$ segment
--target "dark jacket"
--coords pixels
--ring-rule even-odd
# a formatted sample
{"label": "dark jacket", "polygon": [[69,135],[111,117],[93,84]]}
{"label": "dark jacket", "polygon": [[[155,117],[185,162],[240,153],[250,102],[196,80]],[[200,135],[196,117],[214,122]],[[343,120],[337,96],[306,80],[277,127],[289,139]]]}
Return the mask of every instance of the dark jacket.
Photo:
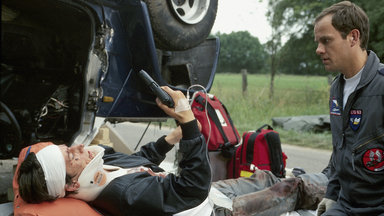
{"label": "dark jacket", "polygon": [[366,214],[375,215],[380,212],[384,211],[384,65],[380,63],[379,59],[374,52],[370,51],[368,54],[368,58],[362,73],[361,79],[355,90],[349,97],[343,111],[343,97],[344,79],[340,74],[333,83],[331,88],[329,101],[330,107],[331,126],[333,143],[333,151],[331,171],[332,175],[327,190],[326,197],[338,201],[348,213],[360,215]]}
{"label": "dark jacket", "polygon": [[[125,175],[112,180],[101,193],[91,204],[104,213],[115,215],[171,215],[196,206],[206,199],[210,187],[211,179],[211,173],[207,156],[205,140],[199,131],[195,120],[186,124],[182,125],[183,138],[180,142],[180,147],[179,151],[183,153],[183,157],[179,164],[181,171],[179,176],[168,174],[166,177],[152,176],[146,172],[142,172]],[[155,142],[150,143],[142,147],[140,151],[132,155],[128,155],[116,152],[110,148],[106,148],[104,158],[104,164],[119,166],[125,168],[144,166],[151,168],[154,172],[160,172],[164,171],[158,166],[164,159],[167,152],[173,147],[165,141],[164,136]]]}

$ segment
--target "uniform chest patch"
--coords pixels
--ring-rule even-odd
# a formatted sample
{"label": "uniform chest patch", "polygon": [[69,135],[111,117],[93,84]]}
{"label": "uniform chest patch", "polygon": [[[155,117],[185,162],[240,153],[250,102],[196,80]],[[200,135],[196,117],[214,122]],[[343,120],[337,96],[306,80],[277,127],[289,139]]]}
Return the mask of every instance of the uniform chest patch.
{"label": "uniform chest patch", "polygon": [[373,148],[366,151],[363,156],[363,163],[366,169],[370,170],[371,171],[378,172],[384,170],[384,151],[381,149],[377,148]]}
{"label": "uniform chest patch", "polygon": [[349,121],[351,129],[355,131],[358,129],[361,123],[362,117],[362,110],[350,110]]}
{"label": "uniform chest patch", "polygon": [[340,107],[337,100],[334,97],[331,102],[330,110],[330,114],[333,115],[335,115],[340,116],[341,114]]}

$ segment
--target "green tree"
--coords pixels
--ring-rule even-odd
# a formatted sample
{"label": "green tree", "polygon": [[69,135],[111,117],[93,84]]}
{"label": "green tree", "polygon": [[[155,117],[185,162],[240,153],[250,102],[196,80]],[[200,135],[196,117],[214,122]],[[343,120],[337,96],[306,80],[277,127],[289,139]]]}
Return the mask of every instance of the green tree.
{"label": "green tree", "polygon": [[277,7],[278,1],[270,1],[269,3],[269,7],[270,9],[267,14],[268,20],[270,22],[272,29],[272,35],[270,40],[266,43],[266,47],[269,54],[270,76],[271,74],[270,79],[269,98],[273,100],[274,92],[274,80],[279,63],[280,59],[278,57],[278,53],[281,47],[282,36],[284,35],[284,27],[278,22],[277,21],[277,17],[280,15],[275,13],[279,11],[277,10],[272,10]]}
{"label": "green tree", "polygon": [[[268,15],[275,25],[280,26],[280,30],[288,40],[280,50],[278,54],[279,64],[276,70],[282,73],[307,74],[327,74],[315,53],[316,44],[313,40],[313,23],[316,16],[325,8],[339,1],[335,0],[315,0],[311,1],[303,0],[269,0],[269,10]],[[384,62],[384,25],[381,24],[384,19],[384,1],[378,1],[354,0],[353,2],[363,8],[367,14],[370,20],[370,37],[368,49],[373,50]]]}
{"label": "green tree", "polygon": [[285,74],[292,74],[309,75],[307,74],[316,75],[327,75],[330,73],[325,70],[323,64],[320,62],[318,57],[315,52],[316,48],[316,45],[313,41],[313,35],[311,31],[306,31],[299,39],[295,34],[290,38],[281,49],[279,53],[280,64],[279,68],[279,72]]}
{"label": "green tree", "polygon": [[229,34],[222,34],[219,32],[215,35],[220,38],[221,47],[220,52],[218,66],[218,72],[240,72],[240,70],[244,68],[248,70],[249,73],[261,73],[264,69],[265,63],[266,53],[258,38],[253,36],[247,31],[241,31],[237,32],[233,32]]}
{"label": "green tree", "polygon": [[357,1],[352,1],[361,7],[365,10],[370,20],[370,36],[369,40],[368,49],[373,50],[380,58],[382,63],[383,61],[384,63],[384,27],[383,23],[384,17],[384,1],[378,0],[372,0],[368,1],[364,0],[355,0]]}

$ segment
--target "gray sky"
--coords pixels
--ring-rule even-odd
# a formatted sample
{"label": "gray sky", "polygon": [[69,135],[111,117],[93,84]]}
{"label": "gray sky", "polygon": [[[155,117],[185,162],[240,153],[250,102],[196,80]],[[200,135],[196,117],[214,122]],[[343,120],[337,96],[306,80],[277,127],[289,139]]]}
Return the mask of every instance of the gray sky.
{"label": "gray sky", "polygon": [[267,19],[265,15],[267,11],[267,7],[268,1],[266,0],[259,2],[259,0],[219,0],[218,4],[218,10],[216,20],[214,25],[212,29],[212,33],[215,33],[219,31],[222,33],[230,33],[233,31],[249,31],[253,36],[258,37],[261,43],[265,43],[269,38],[271,33],[271,29],[268,23]]}

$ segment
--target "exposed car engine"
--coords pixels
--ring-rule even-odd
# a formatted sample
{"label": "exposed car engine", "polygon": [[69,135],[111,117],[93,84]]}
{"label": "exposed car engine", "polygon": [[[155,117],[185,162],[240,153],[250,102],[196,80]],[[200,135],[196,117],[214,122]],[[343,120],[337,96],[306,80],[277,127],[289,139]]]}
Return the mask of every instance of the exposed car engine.
{"label": "exposed car engine", "polygon": [[21,147],[41,141],[51,141],[57,143],[69,143],[79,128],[82,102],[84,95],[84,70],[91,41],[91,22],[86,14],[75,7],[55,1],[27,1],[3,0],[2,4],[1,59],[1,90],[0,129],[2,135],[0,141],[0,158],[6,158],[11,155],[16,157]]}

